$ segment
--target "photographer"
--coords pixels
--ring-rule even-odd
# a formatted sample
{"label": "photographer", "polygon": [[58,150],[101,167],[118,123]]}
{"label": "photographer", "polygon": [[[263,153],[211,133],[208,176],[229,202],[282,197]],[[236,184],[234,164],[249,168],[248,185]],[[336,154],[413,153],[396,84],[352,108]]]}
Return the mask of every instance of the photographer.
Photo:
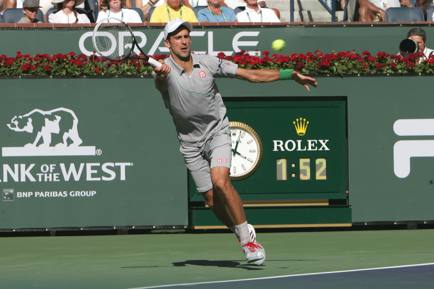
{"label": "photographer", "polygon": [[400,44],[400,54],[404,56],[414,53],[418,52],[422,52],[423,56],[421,57],[420,61],[425,61],[430,58],[430,56],[434,55],[434,50],[426,47],[426,32],[422,28],[413,28],[408,31],[407,35],[407,39],[404,39]]}

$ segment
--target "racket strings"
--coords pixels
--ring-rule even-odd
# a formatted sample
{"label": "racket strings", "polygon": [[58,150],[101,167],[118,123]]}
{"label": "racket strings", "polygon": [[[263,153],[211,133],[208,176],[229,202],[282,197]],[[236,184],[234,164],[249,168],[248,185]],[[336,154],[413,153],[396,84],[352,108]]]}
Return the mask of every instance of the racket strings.
{"label": "racket strings", "polygon": [[101,23],[96,32],[94,41],[96,51],[102,56],[106,57],[110,59],[123,59],[131,55],[133,51],[134,47],[134,37],[131,32],[126,26],[121,23]]}

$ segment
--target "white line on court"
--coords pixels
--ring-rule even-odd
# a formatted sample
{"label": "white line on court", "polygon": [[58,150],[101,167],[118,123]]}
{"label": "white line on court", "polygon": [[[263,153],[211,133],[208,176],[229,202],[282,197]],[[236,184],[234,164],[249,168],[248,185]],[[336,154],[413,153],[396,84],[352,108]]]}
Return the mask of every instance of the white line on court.
{"label": "white line on court", "polygon": [[337,271],[320,272],[284,275],[264,277],[253,278],[245,279],[240,279],[217,281],[210,281],[204,282],[188,283],[168,284],[164,285],[150,286],[130,288],[128,289],[146,289],[161,288],[177,286],[190,286],[199,285],[214,284],[235,282],[239,282],[261,280],[275,279],[282,278],[299,277],[321,275],[347,273],[358,272],[380,270],[395,269],[417,267],[434,265],[434,263],[421,263],[419,264],[401,265],[397,266],[381,267],[368,268]]}

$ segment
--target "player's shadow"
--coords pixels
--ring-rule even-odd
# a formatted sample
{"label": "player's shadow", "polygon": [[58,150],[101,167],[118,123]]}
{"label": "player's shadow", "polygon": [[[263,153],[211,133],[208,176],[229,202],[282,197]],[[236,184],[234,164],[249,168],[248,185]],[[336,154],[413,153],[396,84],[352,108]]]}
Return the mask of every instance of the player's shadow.
{"label": "player's shadow", "polygon": [[251,264],[247,264],[245,263],[243,264],[238,261],[232,260],[185,260],[187,261],[177,262],[172,262],[173,266],[177,266],[177,267],[190,265],[199,266],[217,267],[232,268],[238,268],[248,270],[263,270],[264,267]]}

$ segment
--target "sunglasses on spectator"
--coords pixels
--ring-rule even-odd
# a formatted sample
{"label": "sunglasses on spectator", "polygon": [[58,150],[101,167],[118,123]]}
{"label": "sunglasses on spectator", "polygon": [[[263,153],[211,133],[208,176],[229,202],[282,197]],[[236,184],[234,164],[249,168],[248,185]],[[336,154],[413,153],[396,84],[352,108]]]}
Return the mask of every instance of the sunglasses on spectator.
{"label": "sunglasses on spectator", "polygon": [[31,11],[32,12],[36,12],[40,9],[37,7],[29,7],[27,8],[24,9]]}

